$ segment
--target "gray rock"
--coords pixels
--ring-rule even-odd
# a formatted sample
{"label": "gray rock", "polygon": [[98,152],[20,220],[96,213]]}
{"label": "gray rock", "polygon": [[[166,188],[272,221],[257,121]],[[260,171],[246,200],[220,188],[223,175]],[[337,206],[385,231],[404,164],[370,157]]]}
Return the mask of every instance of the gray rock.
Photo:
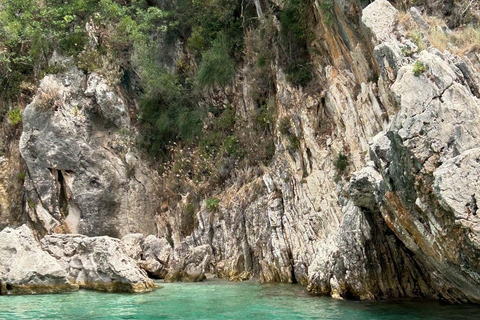
{"label": "gray rock", "polygon": [[154,235],[150,235],[145,238],[142,234],[131,234],[123,237],[122,242],[129,257],[133,258],[141,269],[145,270],[152,278],[164,279],[167,275],[170,262],[170,258],[173,252],[172,248],[168,241],[164,238],[158,238]]}
{"label": "gray rock", "polygon": [[420,11],[419,8],[415,7],[411,7],[408,12],[410,12],[409,13],[415,22],[421,29],[425,30],[429,30],[430,28],[429,24],[424,20]]}
{"label": "gray rock", "polygon": [[204,280],[206,278],[205,274],[210,270],[210,265],[213,259],[213,255],[211,247],[207,245],[193,247],[185,242],[183,242],[180,246],[176,247],[171,255],[168,273],[165,278],[166,281],[175,282],[175,281],[192,282],[196,282]]}
{"label": "gray rock", "polygon": [[148,235],[144,240],[142,246],[142,258],[139,264],[148,274],[155,278],[165,278],[168,273],[168,267],[170,263],[170,259],[173,252],[172,247],[165,238],[158,238],[152,235]]}
{"label": "gray rock", "polygon": [[61,233],[71,232],[94,236],[105,235],[120,237],[131,232],[156,233],[154,219],[158,205],[155,198],[157,174],[136,156],[132,156],[136,151],[133,137],[135,133],[130,127],[126,105],[118,94],[98,74],[91,74],[87,80],[84,74],[74,66],[63,73],[48,75],[41,81],[38,94],[26,108],[23,115],[23,131],[20,141],[20,150],[27,167],[25,209],[29,221],[41,235],[54,232]]}
{"label": "gray rock", "polygon": [[47,235],[41,242],[43,249],[52,255],[68,272],[68,277],[82,288],[111,292],[147,292],[152,291],[155,287],[154,283],[147,277],[146,273],[137,267],[134,260],[128,257],[120,240],[105,236],[101,237],[89,237],[81,235],[66,235],[57,234],[53,235]]}
{"label": "gray rock", "polygon": [[0,232],[0,294],[29,294],[58,293],[78,290],[78,285],[71,283],[68,279],[68,275],[64,268],[51,256],[42,250],[32,232],[26,225],[23,225],[16,229],[6,228]]}
{"label": "gray rock", "polygon": [[382,42],[390,39],[391,38],[397,22],[398,20],[398,12],[389,1],[385,0],[376,0],[370,4],[363,10],[362,15],[362,22],[371,30],[375,37],[378,42]]}
{"label": "gray rock", "polygon": [[136,261],[137,261],[141,258],[142,252],[142,246],[144,237],[142,233],[139,233],[135,234],[129,234],[124,236],[121,240],[123,244],[125,251],[128,256]]}

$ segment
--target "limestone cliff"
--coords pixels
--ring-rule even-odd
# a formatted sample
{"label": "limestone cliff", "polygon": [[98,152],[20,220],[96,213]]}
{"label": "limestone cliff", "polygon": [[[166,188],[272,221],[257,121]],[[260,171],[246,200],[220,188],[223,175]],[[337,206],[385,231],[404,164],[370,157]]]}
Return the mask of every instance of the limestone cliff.
{"label": "limestone cliff", "polygon": [[48,75],[41,82],[36,96],[23,112],[23,132],[20,142],[20,150],[27,165],[25,188],[25,209],[29,224],[42,235],[54,232],[66,232],[79,233],[91,236],[98,235],[107,235],[117,237],[133,232],[155,233],[154,217],[158,205],[155,196],[156,173],[148,168],[140,158],[133,145],[134,132],[131,127],[130,110],[120,92],[116,92],[100,77],[93,73],[87,77],[68,60],[54,57],[51,62],[68,71],[53,75]]}
{"label": "limestone cliff", "polygon": [[[415,7],[402,15],[387,0],[377,0],[370,4],[354,0],[333,1],[329,7],[321,0],[312,1],[310,26],[313,35],[308,52],[314,72],[312,82],[305,87],[292,85],[282,67],[281,47],[273,47],[271,103],[275,110],[273,137],[275,151],[269,164],[250,164],[230,171],[227,182],[207,193],[216,197],[214,204],[202,200],[200,207],[192,206],[197,194],[166,188],[173,169],[160,178],[134,145],[136,108],[121,89],[96,73],[85,75],[62,58],[54,58],[51,63],[65,64],[63,72],[46,76],[40,84],[38,94],[25,110],[20,150],[27,167],[24,208],[25,218],[40,237],[54,232],[121,237],[129,255],[152,277],[192,281],[202,280],[207,272],[232,280],[257,278],[262,282],[297,282],[307,286],[309,292],[337,297],[367,299],[417,297],[444,299],[453,302],[480,302],[479,219],[477,215],[479,139],[480,58],[474,48],[460,55],[453,54],[455,48],[441,51],[433,46],[427,35],[430,29],[448,33],[449,29],[430,25]],[[253,93],[260,84],[251,56],[246,58],[234,84],[224,90],[205,92],[204,103],[232,106],[238,118],[248,123],[257,108]],[[275,16],[267,17],[267,3],[281,9],[283,1],[255,1],[256,11],[263,27],[275,34],[280,27]],[[411,37],[409,27],[424,30]]]}

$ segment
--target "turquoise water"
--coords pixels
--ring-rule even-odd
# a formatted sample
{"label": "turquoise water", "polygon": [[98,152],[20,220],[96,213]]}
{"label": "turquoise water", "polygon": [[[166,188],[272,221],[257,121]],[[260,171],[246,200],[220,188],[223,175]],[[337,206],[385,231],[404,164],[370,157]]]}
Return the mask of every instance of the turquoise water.
{"label": "turquoise water", "polygon": [[144,294],[110,294],[87,291],[65,294],[29,296],[0,296],[0,319],[208,319],[347,319],[352,320],[375,319],[480,319],[480,307],[471,305],[461,306],[443,305],[438,302],[423,301],[379,302],[345,301],[322,297],[313,297],[308,295],[303,287],[295,285],[261,285],[255,282],[233,283],[215,280],[210,280],[202,283],[184,284],[185,283],[161,284],[162,288],[152,293]]}

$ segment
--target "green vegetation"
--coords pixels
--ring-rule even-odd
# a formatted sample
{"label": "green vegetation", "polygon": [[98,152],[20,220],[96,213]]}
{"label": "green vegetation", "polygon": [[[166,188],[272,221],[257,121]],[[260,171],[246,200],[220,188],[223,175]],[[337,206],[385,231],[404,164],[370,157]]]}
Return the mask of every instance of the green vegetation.
{"label": "green vegetation", "polygon": [[423,33],[419,31],[415,31],[415,32],[409,34],[408,36],[415,44],[418,48],[418,51],[421,51],[426,49],[427,48],[427,44],[425,42]]}
{"label": "green vegetation", "polygon": [[345,154],[341,153],[340,152],[336,160],[335,165],[339,173],[344,174],[349,165],[349,161],[347,156]]}
{"label": "green vegetation", "polygon": [[205,201],[207,210],[210,212],[214,212],[214,211],[218,210],[218,208],[220,200],[218,198],[212,197],[214,198],[207,198]]}
{"label": "green vegetation", "polygon": [[426,72],[426,68],[424,64],[421,62],[420,61],[416,61],[414,65],[413,71],[415,76],[417,77]]}
{"label": "green vegetation", "polygon": [[320,2],[319,7],[322,13],[324,19],[326,20],[327,24],[332,24],[333,22],[334,7],[334,3],[333,0],[324,0]]}
{"label": "green vegetation", "polygon": [[295,152],[300,146],[300,141],[298,137],[293,133],[291,131],[291,121],[289,117],[284,117],[279,121],[279,125],[278,129],[281,134],[286,137],[289,143],[287,147],[290,152]]}
{"label": "green vegetation", "polygon": [[235,65],[233,60],[229,56],[227,43],[224,37],[215,40],[211,48],[202,54],[202,59],[197,76],[197,80],[201,86],[215,86],[213,85],[225,86],[232,83],[235,73]]}
{"label": "green vegetation", "polygon": [[20,109],[13,109],[8,112],[8,117],[10,121],[14,126],[22,122],[22,113]]}
{"label": "green vegetation", "polygon": [[26,172],[24,171],[22,171],[17,174],[17,178],[22,181],[24,181],[26,176]]}
{"label": "green vegetation", "polygon": [[309,28],[308,23],[308,18],[311,13],[313,6],[310,1],[303,1],[289,0],[285,2],[283,10],[280,15],[279,20],[281,24],[280,37],[280,45],[282,49],[282,64],[288,81],[297,86],[305,86],[310,82],[313,77],[313,69],[310,63],[310,58],[308,50],[309,44],[312,37],[312,33]]}
{"label": "green vegetation", "polygon": [[[0,0],[0,116],[8,115],[11,123],[15,125],[21,122],[21,108],[36,94],[39,107],[48,113],[61,107],[62,100],[57,89],[37,93],[35,89],[39,80],[47,74],[66,72],[65,68],[47,64],[54,51],[63,56],[71,57],[76,66],[85,74],[96,72],[131,98],[131,108],[138,107],[134,121],[136,146],[144,150],[163,175],[166,194],[190,193],[199,195],[184,207],[182,220],[187,235],[193,220],[192,209],[198,209],[201,199],[209,197],[214,188],[221,187],[238,171],[250,166],[256,167],[271,160],[274,154],[275,92],[273,63],[277,57],[274,47],[279,41],[286,50],[282,58],[289,80],[298,85],[306,85],[312,76],[307,47],[309,30],[307,21],[310,5],[290,1],[282,23],[287,23],[281,37],[276,27],[273,10],[269,11],[264,22],[257,20],[254,1],[228,0],[187,0],[165,1],[135,0]],[[229,86],[234,85],[237,68],[249,64],[254,65],[255,71],[253,90],[254,110],[239,117],[227,101],[233,101]],[[135,168],[126,164],[125,171],[126,177],[134,177]],[[130,132],[118,127],[118,133],[123,137],[129,136]],[[299,143],[297,138],[292,136],[289,143],[296,148]],[[251,174],[261,174],[259,169]],[[245,54],[250,49],[252,56]],[[18,131],[19,127],[8,126]],[[248,34],[254,35],[249,41]]]}

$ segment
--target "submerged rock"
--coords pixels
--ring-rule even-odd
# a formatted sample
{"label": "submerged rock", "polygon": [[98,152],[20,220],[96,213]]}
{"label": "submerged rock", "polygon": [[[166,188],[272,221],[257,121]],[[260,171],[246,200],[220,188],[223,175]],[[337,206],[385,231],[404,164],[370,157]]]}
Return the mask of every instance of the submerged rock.
{"label": "submerged rock", "polygon": [[46,236],[41,242],[42,248],[56,258],[59,264],[63,266],[67,271],[69,279],[80,286],[80,288],[91,289],[110,292],[147,292],[155,289],[155,285],[152,280],[148,278],[145,272],[137,267],[134,260],[128,257],[120,240],[105,236],[99,237],[89,237],[81,235],[66,235],[56,234]]}
{"label": "submerged rock", "polygon": [[63,266],[56,261],[57,260],[42,250],[40,245],[35,238],[31,230],[25,224],[17,229],[7,228],[0,232],[0,294],[32,294],[55,293],[74,291],[78,290],[79,286],[71,283],[68,279],[68,275]]}

